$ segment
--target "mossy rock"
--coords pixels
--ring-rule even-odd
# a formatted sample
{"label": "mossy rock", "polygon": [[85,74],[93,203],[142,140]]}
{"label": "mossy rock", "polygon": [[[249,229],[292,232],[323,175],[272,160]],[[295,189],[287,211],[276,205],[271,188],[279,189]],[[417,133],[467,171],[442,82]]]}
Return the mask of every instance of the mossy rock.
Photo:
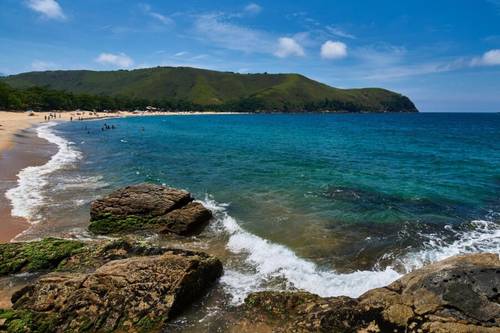
{"label": "mossy rock", "polygon": [[0,276],[24,272],[33,272],[45,270],[51,270],[57,268],[62,261],[77,253],[85,247],[85,243],[79,241],[58,239],[54,238],[49,238],[39,241],[19,243],[14,243],[0,244]]}
{"label": "mossy rock", "polygon": [[62,272],[90,272],[112,260],[122,259],[137,256],[159,255],[165,252],[164,248],[146,243],[137,241],[131,238],[122,238],[109,241],[84,242],[71,240],[67,240],[52,238],[49,238],[38,241],[0,244],[0,276],[25,272],[61,271]]}
{"label": "mossy rock", "polygon": [[17,333],[42,333],[55,332],[59,318],[58,314],[52,313],[42,313],[33,311],[25,310],[0,309],[0,320],[4,322],[0,326],[0,332]]}
{"label": "mossy rock", "polygon": [[149,229],[154,226],[154,221],[152,218],[135,216],[134,215],[123,217],[119,216],[115,216],[111,214],[105,214],[95,218],[90,222],[88,229],[92,232],[96,234],[115,234],[141,230]]}

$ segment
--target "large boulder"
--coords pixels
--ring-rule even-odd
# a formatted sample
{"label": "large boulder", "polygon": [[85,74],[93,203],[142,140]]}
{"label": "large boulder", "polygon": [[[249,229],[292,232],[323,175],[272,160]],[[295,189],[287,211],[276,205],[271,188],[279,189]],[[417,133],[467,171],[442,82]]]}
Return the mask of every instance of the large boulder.
{"label": "large boulder", "polygon": [[97,234],[110,234],[136,231],[151,230],[164,233],[173,233],[181,235],[188,235],[196,232],[213,217],[211,212],[202,205],[194,200],[190,193],[186,191],[153,184],[138,184],[120,189],[103,198],[92,202],[91,206],[89,230]]}
{"label": "large boulder", "polygon": [[149,332],[160,331],[164,323],[183,310],[206,291],[222,274],[222,264],[218,259],[203,253],[171,249],[158,256],[135,257],[111,261],[91,273],[52,273],[40,278],[37,282],[18,291],[12,297],[13,307],[3,325],[7,327],[17,320],[17,325],[22,325],[18,318],[25,318],[27,313],[32,318],[52,318],[50,323],[44,323],[51,331],[62,332],[70,331],[129,332]]}
{"label": "large boulder", "polygon": [[363,308],[380,312],[384,321],[392,325],[414,331],[421,330],[431,332],[500,332],[500,262],[498,254],[476,254],[452,257],[407,274],[395,282],[384,288],[370,290],[359,298],[360,304]]}
{"label": "large boulder", "polygon": [[348,297],[322,298],[316,295],[305,292],[289,292],[265,291],[250,294],[246,299],[240,313],[236,313],[234,324],[230,325],[229,332],[235,333],[270,332],[353,332],[358,328],[361,312],[358,308],[358,301]]}
{"label": "large boulder", "polygon": [[259,332],[428,332],[487,333],[500,332],[500,262],[498,254],[474,254],[453,257],[425,267],[408,274],[386,287],[371,290],[357,299],[342,297],[323,298],[305,292],[261,292],[252,294],[247,298],[230,331],[235,332],[252,332],[252,328],[259,327]]}

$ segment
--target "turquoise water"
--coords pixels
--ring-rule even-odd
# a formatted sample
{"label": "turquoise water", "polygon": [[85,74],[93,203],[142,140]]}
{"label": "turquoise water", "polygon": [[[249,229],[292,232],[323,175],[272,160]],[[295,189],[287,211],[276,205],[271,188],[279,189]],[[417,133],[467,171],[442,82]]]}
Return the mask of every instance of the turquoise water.
{"label": "turquoise water", "polygon": [[[500,251],[500,114],[291,114],[262,115],[226,115],[141,117],[60,124],[50,130],[56,135],[75,144],[67,146],[80,155],[48,176],[50,186],[41,189],[48,201],[38,207],[44,217],[33,229],[33,235],[83,230],[87,224],[89,201],[122,185],[147,181],[188,189],[218,212],[219,224],[226,234],[218,239],[230,254],[227,258],[228,285],[249,284],[244,278],[254,279],[258,272],[260,279],[281,277],[304,289],[327,295],[340,285],[344,286],[352,272],[385,272],[374,276],[375,285],[384,283],[401,273],[424,263],[462,252]],[[314,285],[337,278],[346,274],[345,279],[324,289],[315,289]],[[364,290],[347,284],[344,294],[355,294]],[[116,129],[102,130],[103,124],[113,125]],[[356,275],[362,285],[365,275]],[[266,262],[275,259],[272,266]]]}

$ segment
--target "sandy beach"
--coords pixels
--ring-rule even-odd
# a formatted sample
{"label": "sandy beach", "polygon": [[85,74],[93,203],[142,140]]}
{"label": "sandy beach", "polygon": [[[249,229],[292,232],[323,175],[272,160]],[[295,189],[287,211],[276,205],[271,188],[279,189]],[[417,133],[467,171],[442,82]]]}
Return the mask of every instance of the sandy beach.
{"label": "sandy beach", "polygon": [[[34,125],[47,121],[47,118],[50,112],[38,112],[34,113],[22,112],[18,112],[0,111],[0,154],[6,150],[12,148],[13,143],[12,138],[14,134],[20,131],[31,127]],[[51,120],[64,121],[70,121],[71,118],[77,120],[78,118],[89,119],[100,117],[108,117],[111,115],[103,113],[91,114],[86,111],[84,115],[82,112],[61,112],[56,113],[56,117]],[[115,116],[127,115],[127,113],[122,114],[120,113]],[[80,113],[80,115],[76,114]]]}

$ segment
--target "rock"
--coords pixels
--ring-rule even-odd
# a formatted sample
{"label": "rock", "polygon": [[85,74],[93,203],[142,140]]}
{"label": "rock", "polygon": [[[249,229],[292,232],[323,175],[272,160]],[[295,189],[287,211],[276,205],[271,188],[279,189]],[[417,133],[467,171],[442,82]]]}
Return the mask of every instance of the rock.
{"label": "rock", "polygon": [[57,314],[37,313],[30,311],[7,309],[0,309],[0,332],[19,333],[41,333],[56,332],[56,323],[59,317]]}
{"label": "rock", "polygon": [[[131,258],[111,261],[91,273],[51,273],[40,279],[34,284],[24,288],[14,294],[12,298],[13,311],[20,311],[38,316],[44,314],[51,318],[55,318],[51,324],[57,332],[76,331],[84,331],[155,332],[160,331],[165,322],[183,310],[205,292],[222,274],[222,264],[218,259],[202,253],[180,250],[168,250],[161,255]],[[11,325],[13,323],[8,319],[3,326]]]}
{"label": "rock", "polygon": [[407,274],[387,287],[374,289],[355,299],[344,297],[323,298],[305,292],[262,292],[249,295],[232,325],[232,332],[249,332],[250,323],[258,324],[261,332],[459,332],[465,333],[500,332],[500,262],[498,254],[474,254],[454,257],[444,260]]}
{"label": "rock", "polygon": [[28,272],[34,272],[46,270],[51,270],[57,268],[61,262],[79,252],[85,245],[83,242],[71,240],[65,240],[52,238],[48,238],[41,241],[12,243],[0,244],[0,276],[4,275]]}
{"label": "rock", "polygon": [[139,184],[120,189],[101,199],[92,202],[91,206],[89,230],[97,234],[109,234],[148,230],[175,233],[181,235],[186,235],[194,233],[202,226],[209,221],[212,216],[211,212],[199,203],[194,202],[189,192],[153,184]]}
{"label": "rock", "polygon": [[200,203],[196,202],[190,202],[185,206],[175,210],[167,214],[163,217],[159,218],[159,222],[162,226],[160,233],[173,233],[181,235],[188,235],[193,233],[209,220],[212,216],[211,212]]}
{"label": "rock", "polygon": [[438,327],[445,327],[451,324],[467,325],[467,332],[486,332],[488,327],[500,332],[500,260],[498,254],[476,254],[452,257],[407,274],[387,287],[372,290],[359,297],[360,305],[368,309],[380,311],[384,319],[389,323],[398,327],[417,327],[426,330],[433,326],[435,332]]}
{"label": "rock", "polygon": [[261,327],[268,327],[268,329],[261,329],[262,332],[347,332],[354,331],[361,311],[357,309],[358,301],[348,297],[322,298],[316,295],[304,292],[258,292],[249,295],[245,301],[244,310],[246,319],[238,321],[236,325],[232,327],[231,332],[252,332],[253,325],[260,324]]}
{"label": "rock", "polygon": [[86,243],[81,241],[52,238],[47,238],[39,241],[0,244],[0,276],[27,272],[31,273],[49,271],[65,271],[82,272],[93,270],[107,262],[118,259],[122,259],[137,256],[145,256],[162,254],[166,249],[144,243],[136,242],[130,239],[118,239],[110,241],[100,242],[90,242]]}
{"label": "rock", "polygon": [[89,272],[94,270],[108,262],[114,260],[129,258],[137,256],[147,256],[163,254],[168,249],[127,238],[121,238],[103,242],[101,241],[87,243],[86,246],[76,253],[62,261],[57,268],[57,271],[74,272]]}

